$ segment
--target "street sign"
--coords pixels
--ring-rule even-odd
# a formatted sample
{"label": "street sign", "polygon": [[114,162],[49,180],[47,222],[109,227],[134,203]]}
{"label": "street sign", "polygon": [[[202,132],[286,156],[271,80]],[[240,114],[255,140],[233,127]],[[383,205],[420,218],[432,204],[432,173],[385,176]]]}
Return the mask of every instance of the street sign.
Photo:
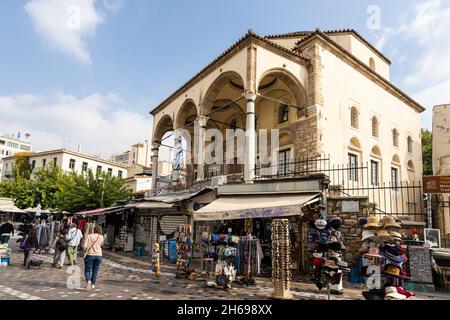
{"label": "street sign", "polygon": [[423,193],[428,194],[435,194],[450,193],[450,176],[424,176],[423,179]]}

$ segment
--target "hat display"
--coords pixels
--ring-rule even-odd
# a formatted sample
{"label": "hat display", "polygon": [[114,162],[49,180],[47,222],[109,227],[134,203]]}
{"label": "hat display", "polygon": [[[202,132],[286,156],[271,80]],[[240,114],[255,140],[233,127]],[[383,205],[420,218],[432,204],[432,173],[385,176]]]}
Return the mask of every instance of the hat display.
{"label": "hat display", "polygon": [[379,218],[375,216],[371,216],[367,218],[368,223],[363,226],[364,229],[369,230],[379,229],[381,226],[379,222]]}
{"label": "hat display", "polygon": [[327,224],[327,222],[326,221],[322,219],[319,219],[315,221],[315,227],[320,230],[324,230],[326,228]]}
{"label": "hat display", "polygon": [[330,220],[329,224],[332,228],[336,230],[340,229],[340,228],[342,225],[342,219],[339,217],[335,217]]}
{"label": "hat display", "polygon": [[368,221],[366,217],[360,217],[357,221],[357,228],[363,228],[365,224],[366,225],[368,222]]}
{"label": "hat display", "polygon": [[313,265],[319,267],[323,265],[323,259],[319,258],[314,258],[312,262]]}
{"label": "hat display", "polygon": [[313,257],[316,258],[322,258],[323,257],[323,253],[313,253]]}
{"label": "hat display", "polygon": [[364,230],[362,233],[362,237],[361,241],[372,240],[376,237],[376,235],[375,231],[371,230]]}
{"label": "hat display", "polygon": [[401,228],[400,224],[397,223],[394,217],[390,216],[385,216],[382,221],[383,222],[379,222],[382,223],[385,229],[399,229]]}
{"label": "hat display", "polygon": [[398,293],[396,287],[390,286],[385,288],[385,300],[405,300],[407,297],[408,296]]}
{"label": "hat display", "polygon": [[416,295],[414,294],[416,293],[413,293],[407,290],[400,286],[396,286],[398,287],[395,287],[398,293],[404,295],[408,298]]}

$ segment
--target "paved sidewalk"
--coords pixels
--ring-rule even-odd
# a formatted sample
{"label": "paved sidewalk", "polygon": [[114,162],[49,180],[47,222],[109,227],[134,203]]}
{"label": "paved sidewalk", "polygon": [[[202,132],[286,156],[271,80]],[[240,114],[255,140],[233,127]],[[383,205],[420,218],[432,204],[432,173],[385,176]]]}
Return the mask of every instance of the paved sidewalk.
{"label": "paved sidewalk", "polygon": [[[0,269],[1,280],[0,299],[12,299],[35,300],[39,299],[62,300],[180,300],[242,300],[269,299],[273,289],[271,279],[258,278],[256,286],[242,286],[235,284],[228,290],[216,288],[207,288],[204,280],[193,281],[175,278],[176,266],[169,264],[162,265],[162,274],[158,284],[150,268],[150,264],[145,260],[111,252],[105,250],[96,287],[92,292],[84,289],[67,289],[67,282],[68,277],[67,268],[57,269],[51,267],[52,255],[38,255],[44,259],[43,267],[28,269],[22,267],[23,259],[23,253],[15,247],[12,257],[12,264],[8,267]],[[327,300],[326,290],[320,291],[305,277],[301,282],[293,282],[291,290],[295,300]],[[363,286],[344,283],[345,293],[340,296],[332,295],[331,300],[363,300],[361,293]],[[81,279],[81,287],[85,286],[83,275],[84,264],[82,258],[78,258],[76,265],[80,267]]]}

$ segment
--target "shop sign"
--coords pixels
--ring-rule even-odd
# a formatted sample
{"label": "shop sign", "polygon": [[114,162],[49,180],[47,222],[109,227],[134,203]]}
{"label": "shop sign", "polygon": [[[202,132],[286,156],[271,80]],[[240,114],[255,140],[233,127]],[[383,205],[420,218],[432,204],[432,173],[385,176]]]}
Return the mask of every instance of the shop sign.
{"label": "shop sign", "polygon": [[160,235],[160,239],[158,240],[162,241],[166,241],[167,240],[167,236],[165,235]]}
{"label": "shop sign", "polygon": [[342,212],[349,213],[357,213],[360,211],[359,202],[360,201],[342,201]]}
{"label": "shop sign", "polygon": [[450,176],[424,176],[423,179],[423,193],[428,194],[435,194],[450,193]]}

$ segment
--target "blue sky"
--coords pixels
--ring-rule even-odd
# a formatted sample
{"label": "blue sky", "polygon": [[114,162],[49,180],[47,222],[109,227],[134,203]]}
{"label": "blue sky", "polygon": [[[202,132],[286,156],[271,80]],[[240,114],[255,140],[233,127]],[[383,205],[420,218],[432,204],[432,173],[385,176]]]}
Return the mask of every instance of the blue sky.
{"label": "blue sky", "polygon": [[[447,33],[450,27],[450,0],[323,1],[307,1],[229,0],[225,1],[205,0],[171,0],[6,0],[0,2],[0,133],[31,132],[35,149],[44,149],[81,144],[85,152],[107,155],[124,150],[131,144],[149,139],[151,134],[151,119],[149,111],[239,38],[250,28],[262,35],[304,30],[354,28],[383,51],[392,60],[391,81],[428,108],[434,104],[450,102],[449,61],[450,48]],[[85,14],[81,29],[74,32],[63,26],[70,13],[66,8],[73,4],[79,4]],[[367,7],[376,4],[380,9],[381,26],[379,30],[369,30]],[[431,127],[431,118],[429,112],[423,118],[423,126]],[[436,65],[438,71],[429,72]],[[439,57],[447,60],[440,64]]]}

